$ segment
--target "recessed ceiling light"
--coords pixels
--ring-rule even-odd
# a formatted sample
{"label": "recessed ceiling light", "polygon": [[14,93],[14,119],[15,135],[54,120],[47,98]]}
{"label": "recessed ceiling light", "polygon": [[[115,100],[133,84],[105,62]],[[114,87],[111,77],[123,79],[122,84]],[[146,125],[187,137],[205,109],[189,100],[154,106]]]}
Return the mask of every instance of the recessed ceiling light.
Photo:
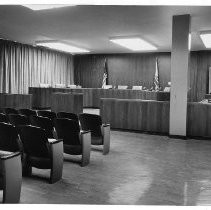
{"label": "recessed ceiling light", "polygon": [[46,47],[48,48],[57,50],[70,53],[86,53],[91,52],[87,50],[82,48],[76,47],[62,42],[51,40],[53,41],[36,41],[36,45]]}
{"label": "recessed ceiling light", "polygon": [[157,50],[157,48],[153,45],[140,38],[112,38],[114,39],[110,39],[110,41],[119,45],[127,48],[134,51],[144,51]]}
{"label": "recessed ceiling light", "polygon": [[31,4],[27,5],[21,5],[28,8],[32,10],[45,10],[58,8],[72,6],[76,6],[76,5],[60,4]]}
{"label": "recessed ceiling light", "polygon": [[203,44],[204,44],[206,48],[211,48],[211,31],[207,31],[205,32],[201,32],[200,34],[201,40],[202,38]]}

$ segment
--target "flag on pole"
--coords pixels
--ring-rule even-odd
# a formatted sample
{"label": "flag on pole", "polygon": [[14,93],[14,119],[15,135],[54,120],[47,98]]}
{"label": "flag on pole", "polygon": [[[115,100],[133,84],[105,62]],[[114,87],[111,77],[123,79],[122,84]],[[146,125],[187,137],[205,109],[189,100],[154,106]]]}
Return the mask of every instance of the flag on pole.
{"label": "flag on pole", "polygon": [[156,65],[154,79],[154,87],[155,91],[159,91],[160,87],[159,78],[159,73],[158,64],[158,60],[156,57]]}
{"label": "flag on pole", "polygon": [[108,71],[107,60],[105,57],[104,67],[104,71],[102,84],[102,88],[105,88],[106,84],[107,86],[108,80]]}

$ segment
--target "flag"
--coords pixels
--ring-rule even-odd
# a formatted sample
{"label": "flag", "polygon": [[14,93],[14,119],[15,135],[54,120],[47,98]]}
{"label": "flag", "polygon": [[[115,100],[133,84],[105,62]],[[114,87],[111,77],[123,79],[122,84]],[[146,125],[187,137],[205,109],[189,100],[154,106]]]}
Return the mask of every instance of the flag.
{"label": "flag", "polygon": [[104,67],[104,71],[102,84],[102,88],[105,88],[106,84],[107,86],[108,80],[108,71],[107,60],[105,57]]}
{"label": "flag", "polygon": [[158,60],[156,57],[156,65],[154,79],[154,87],[155,91],[159,91],[160,87],[159,78],[159,73],[158,64]]}

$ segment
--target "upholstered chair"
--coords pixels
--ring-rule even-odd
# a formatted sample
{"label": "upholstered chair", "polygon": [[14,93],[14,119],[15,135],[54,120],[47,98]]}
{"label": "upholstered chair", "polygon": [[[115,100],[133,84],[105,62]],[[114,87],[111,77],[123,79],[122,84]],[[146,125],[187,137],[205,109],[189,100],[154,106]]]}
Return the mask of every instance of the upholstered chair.
{"label": "upholstered chair", "polygon": [[102,124],[102,120],[100,116],[99,115],[83,113],[81,114],[79,114],[79,119],[82,131],[83,130],[90,130],[91,132],[91,144],[94,145],[103,145],[103,154],[105,155],[109,153],[110,147],[110,125],[108,124]]}

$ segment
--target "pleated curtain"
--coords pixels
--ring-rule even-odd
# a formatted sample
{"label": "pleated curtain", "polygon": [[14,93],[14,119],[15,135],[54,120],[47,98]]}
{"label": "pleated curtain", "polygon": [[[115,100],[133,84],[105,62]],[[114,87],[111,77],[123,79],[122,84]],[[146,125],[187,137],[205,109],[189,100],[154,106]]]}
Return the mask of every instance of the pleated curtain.
{"label": "pleated curtain", "polygon": [[56,51],[40,48],[5,40],[0,40],[0,93],[28,93],[28,87],[38,87],[40,83],[47,83],[54,87],[56,83],[57,84],[67,84],[65,85],[73,84],[74,79],[73,60],[73,56],[69,54],[57,52]]}

